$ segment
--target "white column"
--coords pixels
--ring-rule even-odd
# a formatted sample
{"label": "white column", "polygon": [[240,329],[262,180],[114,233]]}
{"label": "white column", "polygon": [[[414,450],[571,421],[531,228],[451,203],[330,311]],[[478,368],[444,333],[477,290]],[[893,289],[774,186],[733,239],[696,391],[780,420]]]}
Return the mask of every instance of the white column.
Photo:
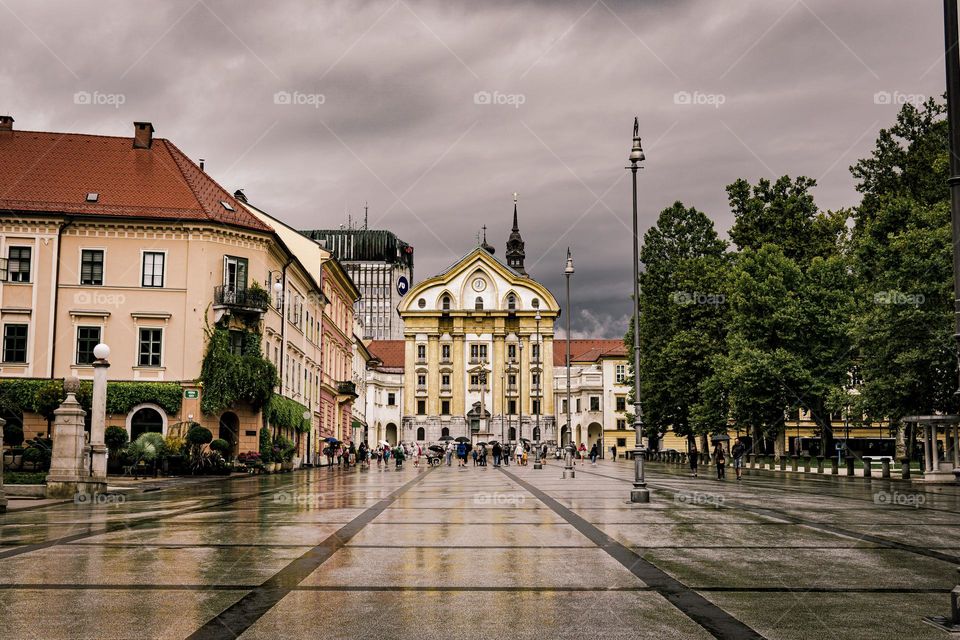
{"label": "white column", "polygon": [[106,359],[99,359],[92,363],[94,370],[93,393],[91,411],[91,421],[90,444],[93,459],[92,466],[92,481],[105,482],[107,473],[107,451],[104,443],[106,408],[107,386],[107,371],[110,365]]}

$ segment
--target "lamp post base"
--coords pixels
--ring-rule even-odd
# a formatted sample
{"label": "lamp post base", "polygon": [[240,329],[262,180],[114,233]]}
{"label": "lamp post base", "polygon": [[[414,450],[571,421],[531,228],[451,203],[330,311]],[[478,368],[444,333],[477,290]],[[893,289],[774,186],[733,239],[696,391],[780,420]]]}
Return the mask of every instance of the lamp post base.
{"label": "lamp post base", "polygon": [[632,490],[631,489],[630,500],[631,503],[650,503],[650,491],[645,488],[636,488]]}
{"label": "lamp post base", "polygon": [[575,478],[575,471],[572,469],[564,469],[562,476],[562,479],[566,479],[570,478],[571,479]]}
{"label": "lamp post base", "polygon": [[535,461],[533,468],[536,470],[542,469],[543,467],[542,463],[539,461]]}

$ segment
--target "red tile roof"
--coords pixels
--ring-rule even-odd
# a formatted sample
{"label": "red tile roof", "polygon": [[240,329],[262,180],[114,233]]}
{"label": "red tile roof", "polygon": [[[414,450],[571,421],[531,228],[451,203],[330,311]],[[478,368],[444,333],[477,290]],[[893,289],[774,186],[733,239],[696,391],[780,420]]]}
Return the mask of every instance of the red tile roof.
{"label": "red tile roof", "polygon": [[381,360],[383,368],[399,369],[403,371],[405,364],[405,340],[373,340],[366,346],[371,354]]}
{"label": "red tile roof", "polygon": [[[133,138],[81,134],[22,131],[0,131],[0,210],[73,214],[119,218],[157,218],[166,220],[205,221],[269,232],[270,228],[251,214],[228,192],[205,173],[171,142],[161,138],[154,138],[150,149],[133,149]],[[86,195],[91,192],[99,194],[98,202],[86,202]],[[234,211],[222,207],[221,201],[228,203]]]}
{"label": "red tile roof", "polygon": [[[571,362],[596,362],[602,357],[627,357],[626,347],[621,339],[598,339],[594,340],[572,339],[570,345]],[[557,338],[554,342],[554,366],[566,366],[566,340]]]}

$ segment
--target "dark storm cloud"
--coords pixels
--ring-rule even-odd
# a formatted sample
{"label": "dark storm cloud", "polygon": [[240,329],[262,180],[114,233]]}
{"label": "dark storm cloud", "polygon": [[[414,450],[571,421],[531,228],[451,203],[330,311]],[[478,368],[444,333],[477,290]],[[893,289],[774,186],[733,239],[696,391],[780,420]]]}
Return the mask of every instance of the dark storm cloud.
{"label": "dark storm cloud", "polygon": [[[890,124],[901,101],[943,92],[941,3],[862,0],[621,1],[452,3],[448,2],[263,2],[187,1],[155,3],[4,0],[0,5],[0,33],[6,53],[0,60],[0,111],[14,114],[19,128],[129,135],[132,120],[148,120],[193,158],[205,158],[209,172],[229,189],[243,187],[254,202],[299,227],[330,227],[362,216],[362,203],[369,200],[371,224],[391,229],[416,246],[416,276],[432,276],[472,247],[481,224],[501,257],[511,221],[513,191],[518,191],[529,270],[562,298],[565,249],[571,245],[575,258],[573,331],[579,336],[619,336],[630,312],[630,190],[626,164],[633,114],[639,114],[648,160],[640,178],[641,228],[652,225],[659,210],[679,199],[708,213],[724,233],[731,221],[723,187],[736,179],[806,174],[819,180],[818,203],[828,209],[857,203],[847,166],[868,152],[880,127]],[[75,104],[77,91],[99,97],[103,104]]]}

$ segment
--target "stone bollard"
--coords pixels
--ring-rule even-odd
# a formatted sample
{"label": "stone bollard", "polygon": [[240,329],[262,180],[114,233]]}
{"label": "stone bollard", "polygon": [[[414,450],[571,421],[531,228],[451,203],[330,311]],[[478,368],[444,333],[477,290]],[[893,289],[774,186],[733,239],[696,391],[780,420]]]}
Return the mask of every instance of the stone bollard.
{"label": "stone bollard", "polygon": [[786,471],[786,468],[787,458],[785,455],[781,455],[779,461],[779,467],[780,471]]}
{"label": "stone bollard", "polygon": [[872,457],[863,457],[863,470],[864,468],[863,477],[868,478],[872,477]]}
{"label": "stone bollard", "polygon": [[901,479],[910,479],[911,472],[910,465],[910,458],[905,458],[900,460],[901,466]]}
{"label": "stone bollard", "polygon": [[824,472],[824,460],[825,460],[824,456],[817,456],[817,473],[819,474],[823,474]]}
{"label": "stone bollard", "polygon": [[881,477],[889,479],[891,476],[890,459],[885,458],[881,460]]}
{"label": "stone bollard", "polygon": [[855,460],[852,456],[848,456],[845,458],[846,464],[846,476],[855,476]]}
{"label": "stone bollard", "polygon": [[839,462],[838,458],[831,458],[831,475],[838,475],[839,471]]}
{"label": "stone bollard", "polygon": [[810,473],[812,464],[813,456],[809,455],[805,458],[804,463],[804,472],[809,473]]}
{"label": "stone bollard", "polygon": [[7,498],[6,498],[3,486],[3,455],[2,447],[4,426],[6,423],[4,419],[0,418],[0,513],[6,512],[7,502]]}
{"label": "stone bollard", "polygon": [[799,467],[799,456],[793,455],[795,456],[791,456],[791,471],[795,472],[798,471]]}

